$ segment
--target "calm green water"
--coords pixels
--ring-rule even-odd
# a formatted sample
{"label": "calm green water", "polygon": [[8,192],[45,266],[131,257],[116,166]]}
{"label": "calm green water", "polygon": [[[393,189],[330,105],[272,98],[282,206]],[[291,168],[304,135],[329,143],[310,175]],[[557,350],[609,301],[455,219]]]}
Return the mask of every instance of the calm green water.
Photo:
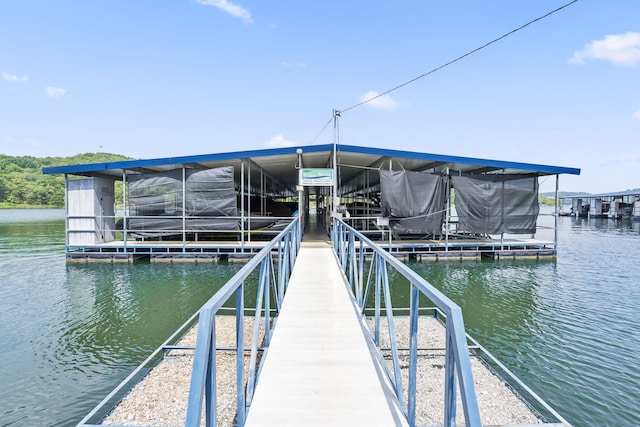
{"label": "calm green water", "polygon": [[[64,224],[62,211],[0,211],[0,402],[0,426],[67,426],[74,425],[211,296],[238,269],[238,265],[166,264],[66,264],[64,254]],[[640,223],[560,218],[558,261],[532,262],[528,261],[416,263],[411,266],[462,306],[467,328],[475,337],[575,426],[640,426],[640,322],[637,309],[640,298]]]}
{"label": "calm green water", "polygon": [[0,426],[74,426],[125,377],[183,323],[239,269],[239,265],[193,264],[66,264],[64,252],[64,223],[62,211],[0,211],[0,354]]}

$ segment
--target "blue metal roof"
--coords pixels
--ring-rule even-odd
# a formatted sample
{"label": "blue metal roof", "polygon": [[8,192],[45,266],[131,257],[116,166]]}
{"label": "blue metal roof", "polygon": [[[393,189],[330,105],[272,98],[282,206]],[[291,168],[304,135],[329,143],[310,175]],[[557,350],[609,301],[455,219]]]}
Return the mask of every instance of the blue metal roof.
{"label": "blue metal roof", "polygon": [[93,172],[103,172],[109,170],[133,170],[143,168],[151,168],[161,166],[179,165],[241,159],[296,154],[297,148],[303,148],[305,152],[317,152],[331,150],[333,146],[330,144],[304,147],[291,147],[233,152],[220,153],[164,158],[146,159],[98,163],[48,167],[43,169],[43,174],[79,174],[77,173],[87,174]]}
{"label": "blue metal roof", "polygon": [[[115,176],[124,170],[151,169],[165,170],[175,167],[192,164],[204,164],[228,161],[236,161],[247,158],[264,163],[262,167],[268,168],[267,158],[280,156],[286,158],[297,157],[297,150],[301,149],[305,157],[305,166],[318,167],[314,165],[307,165],[309,155],[318,154],[316,161],[326,162],[333,150],[333,144],[291,147],[232,152],[165,158],[147,159],[88,164],[48,167],[43,169],[43,174],[57,174],[102,175],[107,174]],[[399,161],[409,161],[420,162],[424,165],[435,163],[447,165],[452,169],[472,172],[476,171],[503,170],[538,173],[542,175],[551,174],[580,174],[580,169],[574,168],[464,157],[357,146],[339,144],[337,147],[340,154],[352,154],[350,161],[361,159],[361,166],[368,166],[383,158]]]}
{"label": "blue metal roof", "polygon": [[459,165],[472,165],[484,167],[489,167],[497,169],[510,169],[535,172],[553,174],[571,174],[580,175],[580,168],[561,167],[545,165],[513,162],[494,160],[436,154],[397,150],[345,145],[338,145],[339,150],[354,153],[358,153],[389,157],[413,159]]}

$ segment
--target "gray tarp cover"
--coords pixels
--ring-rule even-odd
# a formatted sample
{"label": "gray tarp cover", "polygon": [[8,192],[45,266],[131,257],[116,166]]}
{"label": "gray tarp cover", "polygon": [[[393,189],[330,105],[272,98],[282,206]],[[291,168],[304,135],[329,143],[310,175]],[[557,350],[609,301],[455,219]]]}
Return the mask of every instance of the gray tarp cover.
{"label": "gray tarp cover", "polygon": [[412,233],[441,233],[445,214],[446,192],[446,184],[444,177],[440,175],[409,171],[392,171],[380,170],[381,209],[383,216],[390,217],[390,224],[397,232]]}
{"label": "gray tarp cover", "polygon": [[[179,170],[160,173],[151,173],[127,176],[128,186],[128,197],[130,209],[133,215],[165,215],[174,214],[177,210],[181,209],[182,201],[182,172]],[[180,210],[178,214],[182,214]]]}
{"label": "gray tarp cover", "polygon": [[[181,233],[183,228],[182,214],[183,206],[182,170],[128,176],[129,207],[132,215],[147,216],[143,218],[129,218],[127,228],[133,234],[141,237],[166,236]],[[186,217],[185,230],[192,231],[239,230],[238,218],[224,218],[237,216],[237,200],[234,184],[234,166],[218,168],[199,170],[188,170],[186,174],[184,211]]]}
{"label": "gray tarp cover", "polygon": [[484,234],[498,234],[502,233],[525,234],[536,232],[536,222],[539,211],[538,196],[538,180],[536,175],[476,175],[463,174],[451,176],[455,193],[455,201],[456,209],[459,219],[458,230]]}

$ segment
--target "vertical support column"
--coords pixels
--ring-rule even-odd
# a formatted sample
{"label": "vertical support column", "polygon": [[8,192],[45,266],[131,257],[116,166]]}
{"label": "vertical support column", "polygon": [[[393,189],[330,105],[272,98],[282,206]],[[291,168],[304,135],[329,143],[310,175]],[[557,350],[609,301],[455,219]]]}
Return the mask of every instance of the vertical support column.
{"label": "vertical support column", "polygon": [[186,199],[186,168],[183,164],[182,169],[182,197],[181,206],[182,238],[182,253],[186,252],[186,211],[185,207]]}
{"label": "vertical support column", "polygon": [[447,198],[447,205],[445,215],[445,252],[448,252],[449,246],[449,221],[450,223],[452,201],[451,200],[451,186],[450,171],[448,166],[446,172],[447,186],[446,184],[447,192],[446,196]]}
{"label": "vertical support column", "polygon": [[264,169],[260,168],[260,204],[261,202],[260,209],[261,215],[265,215],[266,209],[265,181],[264,178]]}
{"label": "vertical support column", "polygon": [[248,220],[247,235],[247,241],[250,242],[251,240],[251,192],[252,194],[251,185],[251,166],[252,162],[249,160],[247,170],[247,206],[248,204],[247,211]]}
{"label": "vertical support column", "polygon": [[127,176],[126,171],[127,170],[123,169],[123,208],[124,212],[123,217],[123,241],[124,251],[127,252],[127,240],[128,214],[127,215],[128,209],[127,198],[128,194],[127,189],[128,189],[127,182]]}
{"label": "vertical support column", "polygon": [[241,202],[240,223],[241,234],[240,238],[241,244],[241,249],[244,253],[244,235],[245,225],[244,221],[245,209],[245,197],[244,176],[244,172],[245,168],[244,163],[244,158],[241,161],[241,173],[240,198]]}
{"label": "vertical support column", "polygon": [[554,225],[554,248],[557,252],[558,246],[558,232],[559,210],[559,174],[556,174],[555,198],[555,202]]}
{"label": "vertical support column", "polygon": [[332,207],[331,217],[334,218],[337,216],[338,192],[338,177],[337,154],[337,147],[339,139],[339,132],[338,119],[340,116],[340,111],[334,109],[334,133],[333,156],[333,168],[334,172],[333,181],[333,195],[331,203]]}
{"label": "vertical support column", "polygon": [[[298,176],[297,193],[298,191],[298,207],[299,231],[299,237],[301,240],[305,225],[306,218],[304,214],[304,200],[303,202],[304,189],[300,180],[300,173]],[[299,172],[303,166],[303,161],[302,156],[303,150],[299,147],[296,151],[298,159],[297,164],[297,168]]]}
{"label": "vertical support column", "polygon": [[[504,224],[505,214],[505,183],[506,182],[502,181],[501,188],[501,200],[502,204],[501,213],[501,224]],[[504,249],[504,232],[501,232],[500,239],[500,250],[503,251]],[[503,169],[502,173],[506,172]]]}
{"label": "vertical support column", "polygon": [[64,173],[65,193],[65,247],[65,251],[68,255],[69,251],[69,197],[68,190],[69,192],[68,185],[68,175]]}

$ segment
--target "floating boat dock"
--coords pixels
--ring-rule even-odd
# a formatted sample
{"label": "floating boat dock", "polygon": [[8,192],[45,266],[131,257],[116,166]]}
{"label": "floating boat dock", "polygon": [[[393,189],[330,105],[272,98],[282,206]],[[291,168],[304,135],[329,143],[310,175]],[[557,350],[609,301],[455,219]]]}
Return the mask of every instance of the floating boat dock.
{"label": "floating boat dock", "polygon": [[562,209],[560,215],[590,218],[598,218],[622,220],[632,220],[636,221],[640,220],[640,191],[636,190],[629,190],[627,191],[575,196],[565,196],[560,198]]}
{"label": "floating boat dock", "polygon": [[[64,174],[66,178],[66,253],[69,261],[134,261],[139,259],[206,262],[246,257],[256,253],[294,218],[299,217],[306,223],[314,216],[329,234],[334,217],[342,219],[396,255],[426,260],[531,257],[554,257],[557,249],[557,220],[547,231],[545,240],[538,236],[538,179],[555,175],[557,191],[560,174],[579,174],[580,169],[443,155],[332,144],[167,158],[51,167],[43,169],[44,174]],[[554,216],[559,214],[557,202]]]}
{"label": "floating boat dock", "polygon": [[[68,261],[184,261],[207,262],[242,260],[247,264],[204,305],[200,311],[153,354],[79,424],[86,427],[109,419],[105,414],[145,371],[170,355],[192,352],[185,419],[177,424],[199,427],[203,417],[210,427],[230,404],[219,400],[218,389],[227,387],[230,381],[217,381],[230,367],[220,365],[226,351],[233,353],[230,366],[235,370],[232,421],[240,426],[301,425],[456,425],[456,417],[464,418],[467,426],[478,427],[484,423],[521,425],[533,423],[560,426],[569,424],[465,333],[461,308],[398,259],[460,260],[481,258],[543,258],[556,256],[558,204],[557,196],[552,241],[538,238],[538,179],[544,176],[555,175],[557,195],[559,174],[579,174],[579,169],[333,144],[170,158],[44,168],[45,174],[64,173],[66,180],[66,252]],[[482,422],[474,379],[482,376],[470,361],[481,353],[484,368],[499,367],[517,383],[518,392],[511,388],[506,410],[524,403],[519,394],[525,392],[539,404],[523,418]],[[410,302],[401,321],[392,303],[388,269],[394,269],[409,284]],[[235,345],[218,347],[220,314],[230,303],[235,306]],[[433,333],[423,330],[421,299],[432,301],[431,317],[442,325],[444,334],[438,346],[424,344]],[[422,382],[425,363],[433,365],[434,357],[441,361],[435,394],[442,399],[425,398],[424,393],[435,388]],[[178,345],[179,337],[197,320],[196,346]],[[256,292],[253,323],[246,322],[244,292]],[[421,406],[427,401],[440,401],[434,411]],[[126,417],[138,417],[138,409]],[[165,407],[166,396],[157,401]],[[254,331],[245,338],[246,328]]]}

